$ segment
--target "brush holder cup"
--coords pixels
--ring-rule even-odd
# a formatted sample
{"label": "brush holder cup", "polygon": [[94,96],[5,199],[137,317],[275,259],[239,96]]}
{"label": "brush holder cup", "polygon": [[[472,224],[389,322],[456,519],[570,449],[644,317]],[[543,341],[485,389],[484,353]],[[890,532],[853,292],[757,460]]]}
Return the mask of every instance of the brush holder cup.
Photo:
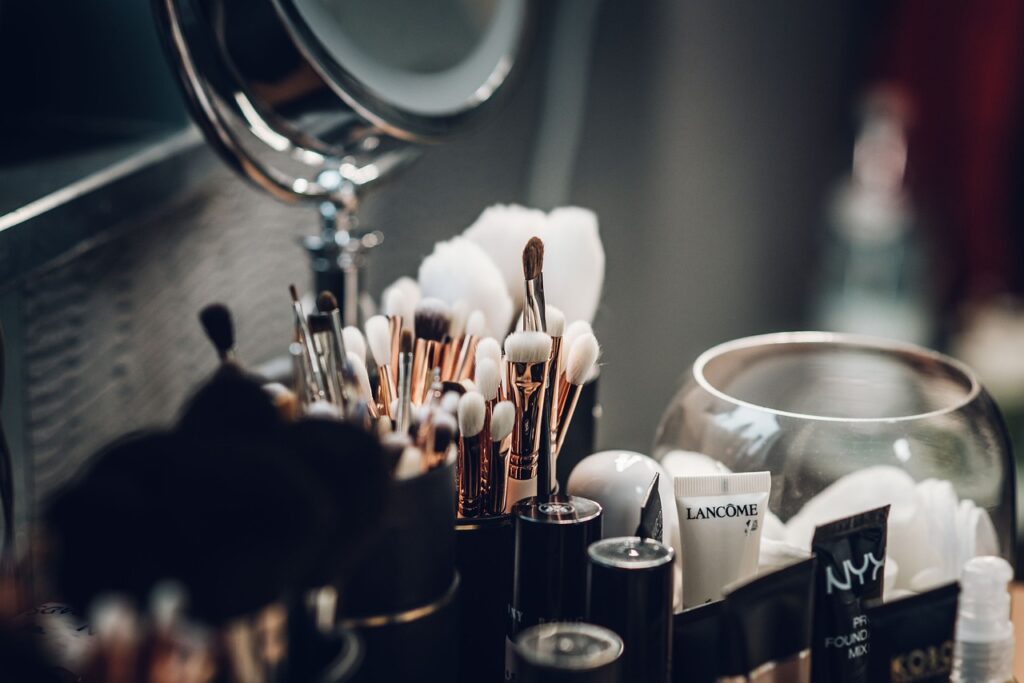
{"label": "brush holder cup", "polygon": [[455,565],[455,476],[453,460],[418,477],[394,481],[378,535],[363,554],[364,559],[340,594],[340,625],[356,632],[365,644],[364,661],[354,681],[455,680],[458,656],[457,629],[457,598],[459,583]]}
{"label": "brush holder cup", "polygon": [[815,525],[890,503],[888,550],[894,576],[887,576],[889,587],[921,590],[931,583],[957,579],[966,560],[978,554],[997,554],[1013,562],[1015,539],[1015,472],[1009,439],[999,410],[970,369],[952,358],[910,344],[841,334],[806,332],[767,335],[737,340],[714,347],[698,358],[664,415],[657,432],[655,455],[672,475],[703,474],[726,468],[735,472],[771,471],[770,512],[761,537],[808,549]]}
{"label": "brush holder cup", "polygon": [[508,607],[511,597],[514,556],[514,528],[511,514],[490,517],[456,520],[456,543],[457,565],[461,583],[459,601],[460,622],[459,627],[460,658],[458,682],[503,681],[504,671],[503,664]]}

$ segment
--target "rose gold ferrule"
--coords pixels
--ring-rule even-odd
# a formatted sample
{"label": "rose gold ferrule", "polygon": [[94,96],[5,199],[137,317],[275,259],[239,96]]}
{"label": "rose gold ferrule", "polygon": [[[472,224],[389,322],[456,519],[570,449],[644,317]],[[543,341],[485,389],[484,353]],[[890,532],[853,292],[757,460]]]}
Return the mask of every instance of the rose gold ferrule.
{"label": "rose gold ferrule", "polygon": [[536,363],[508,362],[506,368],[508,393],[516,408],[516,417],[512,435],[509,469],[509,477],[522,480],[533,478],[536,474],[541,434],[544,427],[540,424],[548,371],[550,364],[550,360]]}
{"label": "rose gold ferrule", "polygon": [[464,340],[459,352],[459,356],[455,366],[453,377],[454,382],[472,378],[475,370],[475,357],[476,351],[479,341],[479,337],[473,336],[466,336]]}
{"label": "rose gold ferrule", "polygon": [[545,301],[542,275],[537,278],[530,280],[525,280],[525,298],[523,312],[523,331],[546,331],[546,320]]}
{"label": "rose gold ferrule", "polygon": [[390,340],[389,366],[392,379],[392,388],[398,383],[398,361],[400,350],[400,342],[403,322],[401,316],[397,315],[388,316]]}
{"label": "rose gold ferrule", "polygon": [[395,393],[395,389],[391,372],[388,366],[377,366],[378,382],[378,393],[377,402],[380,414],[389,418],[393,418],[392,407],[392,403]]}
{"label": "rose gold ferrule", "polygon": [[583,385],[573,385],[569,384],[565,397],[565,411],[558,421],[558,425],[555,439],[553,439],[553,445],[555,453],[559,451],[564,441],[580,396]]}
{"label": "rose gold ferrule", "polygon": [[436,341],[430,341],[423,339],[416,339],[413,371],[412,402],[418,406],[424,402],[433,380],[433,369],[439,368],[441,360],[442,344]]}
{"label": "rose gold ferrule", "polygon": [[561,351],[562,345],[562,337],[552,337],[552,350],[547,382],[551,408],[548,427],[550,431],[552,448],[552,457],[556,458],[558,454],[557,449],[557,438],[558,412],[556,408],[559,404],[560,394],[559,379],[561,375],[562,367]]}

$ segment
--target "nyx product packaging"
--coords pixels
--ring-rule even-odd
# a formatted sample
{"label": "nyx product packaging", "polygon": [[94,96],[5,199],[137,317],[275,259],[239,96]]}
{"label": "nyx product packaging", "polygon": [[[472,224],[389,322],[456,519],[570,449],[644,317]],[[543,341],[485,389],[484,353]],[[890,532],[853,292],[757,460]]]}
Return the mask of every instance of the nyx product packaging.
{"label": "nyx product packaging", "polygon": [[889,505],[816,527],[811,548],[817,558],[812,657],[812,679],[814,683],[868,683],[867,670],[871,631],[865,608],[866,602],[882,598]]}
{"label": "nyx product packaging", "polygon": [[868,607],[867,614],[871,625],[872,635],[867,678],[872,683],[949,683],[953,668],[955,641],[955,630],[960,589],[958,584],[952,583],[920,594],[887,603],[874,603]]}

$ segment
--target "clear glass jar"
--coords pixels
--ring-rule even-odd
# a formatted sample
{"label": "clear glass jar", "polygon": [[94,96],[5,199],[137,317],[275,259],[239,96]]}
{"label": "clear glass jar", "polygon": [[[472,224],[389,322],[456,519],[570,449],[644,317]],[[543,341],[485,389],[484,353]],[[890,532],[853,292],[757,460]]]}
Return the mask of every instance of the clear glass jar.
{"label": "clear glass jar", "polygon": [[[663,417],[656,436],[655,457],[662,461],[671,451],[700,452],[736,472],[769,470],[772,474],[771,510],[784,524],[781,538],[795,546],[809,544],[813,525],[859,511],[856,507],[892,502],[889,549],[907,562],[914,574],[934,564],[956,579],[965,560],[983,550],[1014,562],[1015,524],[1015,473],[1009,438],[997,407],[969,368],[947,356],[911,344],[835,333],[799,332],[750,337],[715,346],[699,357]],[[908,574],[900,587],[910,587]]]}

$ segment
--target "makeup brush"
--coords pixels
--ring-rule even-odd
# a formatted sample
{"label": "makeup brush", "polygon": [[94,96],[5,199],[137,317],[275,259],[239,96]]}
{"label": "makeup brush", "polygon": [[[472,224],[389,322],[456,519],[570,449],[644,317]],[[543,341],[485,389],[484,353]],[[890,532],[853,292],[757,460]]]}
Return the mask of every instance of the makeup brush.
{"label": "makeup brush", "polygon": [[504,444],[512,432],[515,420],[515,405],[510,401],[500,401],[493,406],[490,425],[490,466],[486,488],[485,514],[497,515],[502,513],[505,507],[505,491],[508,474],[508,453],[504,448]]}
{"label": "makeup brush", "polygon": [[343,337],[345,350],[350,354],[355,354],[361,364],[365,365],[367,361],[367,344],[362,332],[357,327],[349,325],[343,329]]}
{"label": "makeup brush", "polygon": [[397,480],[401,480],[413,478],[424,473],[424,456],[421,450],[415,446],[409,445],[403,450],[398,463],[395,469],[394,478]]}
{"label": "makeup brush", "polygon": [[426,457],[436,466],[441,464],[445,461],[450,447],[455,440],[458,429],[458,425],[456,419],[446,412],[437,412],[432,419],[432,434],[429,452]]}
{"label": "makeup brush", "polygon": [[560,406],[564,402],[563,397],[568,390],[568,384],[565,379],[564,370],[567,363],[567,357],[569,350],[576,339],[585,334],[594,334],[593,330],[590,324],[581,320],[577,320],[567,326],[564,332],[561,345],[560,362],[562,369],[558,384],[559,384],[558,392],[559,402],[555,403],[556,409],[556,416],[561,410]]}
{"label": "makeup brush", "polygon": [[462,300],[457,300],[450,306],[451,319],[443,353],[443,359],[441,369],[441,379],[447,381],[453,378],[464,345],[467,341],[465,331],[469,313],[468,305]]}
{"label": "makeup brush", "polygon": [[[401,333],[403,329],[411,329],[415,309],[407,305],[405,295],[399,288],[393,286],[384,292],[382,309],[388,320],[391,343],[390,358],[389,365],[392,371],[393,382],[397,382],[398,354]],[[406,315],[411,325],[405,325]]]}
{"label": "makeup brush", "polygon": [[418,278],[423,297],[440,299],[450,306],[461,300],[471,310],[482,310],[488,327],[486,332],[493,336],[504,335],[513,319],[513,305],[508,290],[500,273],[488,255],[477,245],[463,238],[457,237],[445,242],[437,243],[432,253],[423,260],[418,271]]}
{"label": "makeup brush", "polygon": [[486,322],[483,313],[478,310],[473,310],[467,318],[464,337],[459,348],[459,353],[452,372],[450,379],[457,382],[473,375],[475,363],[476,348],[480,338],[485,334]]}
{"label": "makeup brush", "polygon": [[560,397],[558,409],[558,418],[557,437],[555,441],[555,453],[559,451],[564,441],[583,387],[591,374],[600,354],[600,347],[593,334],[585,333],[575,340],[568,353],[564,377],[568,388],[564,395]]}
{"label": "makeup brush", "polygon": [[501,386],[501,382],[499,370],[497,364],[490,358],[485,358],[476,366],[475,381],[478,390],[483,396],[486,401],[491,405],[498,399]]}
{"label": "makeup brush", "polygon": [[459,441],[459,451],[457,464],[458,514],[462,517],[476,517],[481,513],[482,473],[482,436],[485,419],[485,398],[477,392],[469,392],[460,398],[458,407]]}
{"label": "makeup brush", "polygon": [[320,366],[314,341],[299,299],[297,291],[294,285],[289,285],[289,291],[291,295],[294,315],[300,343],[303,349],[303,360],[309,375],[308,380],[313,394],[312,400],[327,400],[327,388],[323,370]]}
{"label": "makeup brush", "polygon": [[414,315],[415,309],[423,295],[419,284],[412,278],[405,276],[399,278],[384,290],[382,298],[386,315],[391,316],[397,315],[403,318],[403,328],[412,330],[414,326]]}
{"label": "makeup brush", "polygon": [[543,419],[546,430],[542,438],[539,467],[540,470],[547,470],[547,492],[555,490],[557,484],[555,462],[557,455],[556,439],[557,417],[554,406],[557,406],[559,385],[562,366],[561,352],[562,338],[565,328],[565,318],[561,310],[551,305],[545,305],[547,331],[552,340],[551,361],[549,366],[547,384],[548,388],[543,409]]}
{"label": "makeup brush", "polygon": [[447,334],[450,326],[450,309],[446,303],[438,299],[424,297],[417,307],[415,317],[416,344],[413,377],[413,403],[423,403],[430,385],[433,370],[440,367],[442,360],[441,354],[443,341]]}
{"label": "makeup brush", "polygon": [[365,327],[368,345],[372,356],[377,365],[378,387],[378,395],[377,402],[380,407],[381,414],[393,418],[390,407],[395,393],[393,374],[390,366],[391,358],[391,327],[388,319],[383,316],[373,316],[367,320]]}
{"label": "makeup brush", "polygon": [[344,359],[336,356],[333,328],[331,317],[328,313],[312,313],[307,316],[309,328],[314,340],[319,359],[320,365],[323,369],[327,388],[327,401],[339,411],[343,411],[343,407],[347,405],[347,396],[343,384],[342,374],[340,370],[344,363]]}
{"label": "makeup brush", "polygon": [[547,301],[559,306],[565,312],[567,320],[580,320],[592,322],[597,311],[602,291],[605,272],[605,253],[600,237],[597,217],[592,211],[577,207],[560,207],[551,211],[547,216],[545,229],[538,235],[545,241],[546,275],[545,282]]}
{"label": "makeup brush", "polygon": [[509,465],[509,478],[506,511],[519,500],[535,495],[537,491],[537,471],[540,443],[545,428],[541,423],[547,376],[550,364],[551,338],[543,332],[525,331],[512,333],[505,339],[506,373],[506,386],[510,398],[516,406],[516,419],[513,431]]}
{"label": "makeup brush", "polygon": [[477,365],[482,359],[490,359],[497,367],[501,367],[502,352],[501,347],[498,341],[491,337],[484,337],[479,340],[476,350],[476,361]]}
{"label": "makeup brush", "polygon": [[546,313],[546,304],[544,296],[543,275],[544,243],[538,237],[532,237],[527,243],[522,254],[524,281],[523,330],[547,332]]}
{"label": "makeup brush", "polygon": [[376,419],[380,416],[376,404],[373,398],[371,386],[366,366],[354,352],[349,352],[348,358],[348,362],[356,379],[357,386],[359,387],[359,398],[365,403],[371,418]]}
{"label": "makeup brush", "polygon": [[484,483],[484,491],[486,495],[488,484],[496,477],[496,471],[492,462],[490,444],[486,437],[490,434],[492,410],[499,397],[501,382],[500,373],[497,365],[490,359],[484,359],[476,368],[476,375],[475,379],[478,390],[484,398],[485,413],[483,426],[484,436],[481,447],[481,477]]}
{"label": "makeup brush", "polygon": [[201,309],[199,313],[200,322],[208,338],[215,348],[221,361],[227,362],[235,360],[235,337],[232,319],[229,309],[222,303],[212,303]]}
{"label": "makeup brush", "polygon": [[317,300],[317,307],[320,312],[329,315],[330,323],[332,351],[340,378],[338,382],[340,391],[337,402],[341,406],[343,413],[348,414],[350,401],[354,398],[353,391],[358,389],[351,369],[347,366],[348,353],[344,338],[343,327],[338,303],[334,294],[325,290],[320,293]]}
{"label": "makeup brush", "polygon": [[407,435],[411,424],[411,407],[414,354],[413,332],[408,329],[403,329],[400,338],[400,349],[398,365],[398,384],[396,388],[397,397],[396,432]]}

